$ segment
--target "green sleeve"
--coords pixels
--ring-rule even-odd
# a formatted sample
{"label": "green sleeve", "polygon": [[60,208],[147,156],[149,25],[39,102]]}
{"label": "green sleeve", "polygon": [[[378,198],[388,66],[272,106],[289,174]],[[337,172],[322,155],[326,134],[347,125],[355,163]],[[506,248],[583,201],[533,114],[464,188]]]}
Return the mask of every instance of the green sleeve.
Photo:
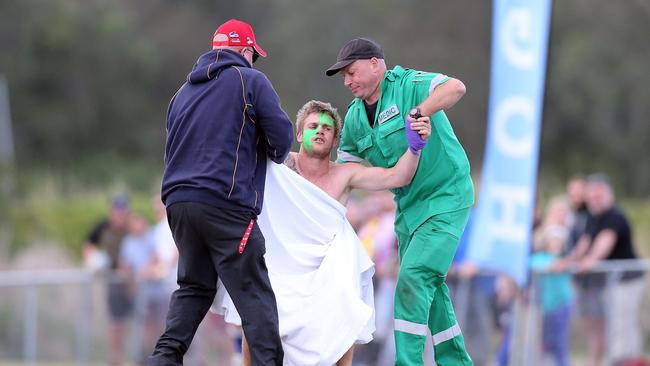
{"label": "green sleeve", "polygon": [[406,88],[411,89],[414,96],[419,97],[416,99],[422,99],[427,97],[438,86],[443,84],[449,80],[450,78],[444,74],[438,73],[410,70],[404,77],[402,85]]}

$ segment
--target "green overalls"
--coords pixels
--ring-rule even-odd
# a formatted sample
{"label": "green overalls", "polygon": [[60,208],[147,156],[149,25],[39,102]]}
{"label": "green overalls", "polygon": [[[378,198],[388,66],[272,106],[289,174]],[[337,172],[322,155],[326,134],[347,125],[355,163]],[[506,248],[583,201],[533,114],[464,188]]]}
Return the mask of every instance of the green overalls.
{"label": "green overalls", "polygon": [[[393,190],[397,207],[395,229],[399,243],[400,270],[395,295],[395,313],[396,365],[422,365],[426,335],[429,330],[433,337],[436,365],[472,365],[456,320],[445,279],[468,218],[469,210],[475,200],[468,160],[444,112],[440,111],[431,116],[432,133],[422,153],[415,176],[409,185]],[[338,157],[341,162],[367,160],[374,166],[393,167],[407,148],[404,120],[409,110],[422,102],[436,86],[448,80],[443,74],[421,72],[396,66],[393,70],[387,71],[381,85],[381,94],[377,107],[374,128],[370,128],[363,101],[357,98],[349,106],[342,133]]]}

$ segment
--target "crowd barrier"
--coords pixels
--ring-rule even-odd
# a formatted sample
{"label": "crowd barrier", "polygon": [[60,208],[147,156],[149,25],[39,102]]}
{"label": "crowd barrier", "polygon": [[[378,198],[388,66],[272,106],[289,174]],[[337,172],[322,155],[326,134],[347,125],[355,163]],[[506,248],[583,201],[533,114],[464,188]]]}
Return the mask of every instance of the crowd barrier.
{"label": "crowd barrier", "polygon": [[[27,365],[36,365],[45,360],[69,364],[86,365],[105,362],[107,356],[106,341],[108,325],[105,288],[111,282],[124,281],[117,273],[98,273],[83,269],[0,272],[0,356],[0,362],[16,362]],[[532,272],[526,288],[517,288],[510,307],[501,316],[510,316],[511,333],[508,356],[508,365],[544,366],[541,350],[540,310],[537,298],[539,281],[546,272]],[[499,273],[481,272],[472,278],[450,276],[449,280],[458,320],[467,339],[473,327],[479,326],[471,316],[474,307],[492,307],[495,302],[489,299],[479,299],[472,287],[478,278],[499,278]],[[623,272],[633,270],[650,272],[650,259],[641,260],[608,261],[598,264],[591,272],[604,274],[606,279],[605,292],[609,292]],[[490,331],[492,342],[479,352],[487,354],[471,354],[474,359],[487,359],[487,365],[496,365],[499,337],[498,322],[491,322],[494,326]],[[135,324],[130,329],[131,344],[138,341],[134,335],[140,332]],[[644,325],[644,335],[648,334],[648,314],[640,314]],[[606,325],[617,319],[611,319],[612,314],[606,306]],[[612,365],[613,361],[606,346],[606,365]],[[606,340],[612,336],[606,326]],[[575,273],[577,269],[571,268],[569,273]],[[644,298],[649,297],[645,287]],[[573,319],[574,323],[579,317],[577,313]],[[580,330],[574,330],[574,334],[580,334]],[[572,348],[572,357],[577,352]],[[645,275],[646,284],[650,276]],[[495,314],[488,314],[492,319]]]}

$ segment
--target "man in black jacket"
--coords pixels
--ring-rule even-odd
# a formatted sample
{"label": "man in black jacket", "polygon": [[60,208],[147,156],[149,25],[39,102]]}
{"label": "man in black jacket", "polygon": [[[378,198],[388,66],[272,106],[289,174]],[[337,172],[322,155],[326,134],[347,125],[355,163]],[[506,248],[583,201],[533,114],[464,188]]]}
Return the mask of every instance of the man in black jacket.
{"label": "man in black jacket", "polygon": [[242,319],[243,330],[248,341],[253,365],[282,365],[283,353],[278,331],[277,305],[269,280],[264,257],[266,242],[255,220],[262,207],[267,158],[281,164],[290,150],[293,140],[292,122],[281,108],[279,99],[270,82],[264,74],[252,68],[253,62],[260,56],[265,57],[267,53],[257,44],[251,25],[231,18],[217,29],[212,40],[213,49],[200,57],[187,79],[171,100],[167,117],[167,138],[165,152],[165,171],[162,184],[162,198],[167,207],[168,217],[179,252],[178,283],[180,288],[172,295],[166,328],[149,360],[149,365],[180,365],[198,327],[213,301],[218,275],[231,296]]}

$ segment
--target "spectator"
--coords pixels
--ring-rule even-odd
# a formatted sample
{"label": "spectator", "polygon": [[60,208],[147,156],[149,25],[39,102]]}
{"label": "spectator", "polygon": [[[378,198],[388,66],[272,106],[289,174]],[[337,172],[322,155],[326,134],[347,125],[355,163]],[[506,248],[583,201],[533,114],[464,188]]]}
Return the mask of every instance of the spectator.
{"label": "spectator", "polygon": [[568,251],[572,250],[580,237],[584,232],[588,215],[589,215],[585,199],[586,180],[584,176],[580,175],[575,175],[568,180],[567,187],[567,191],[570,207],[572,211],[569,240],[568,238],[567,252]]}
{"label": "spectator", "polygon": [[480,273],[482,269],[477,264],[466,258],[474,214],[472,210],[461,239],[448,276],[448,282],[454,303],[456,304],[458,317],[461,326],[464,331],[465,344],[475,366],[484,366],[490,364],[490,339],[494,326],[494,310],[496,276],[492,274]]}
{"label": "spectator", "polygon": [[100,220],[94,227],[87,238],[83,246],[83,251],[84,265],[95,270],[108,269],[112,270],[117,268],[117,262],[120,250],[121,242],[127,231],[129,212],[129,207],[128,198],[124,195],[121,194],[114,196],[108,217]]}
{"label": "spectator", "polygon": [[[511,364],[517,352],[511,352],[511,346],[517,342],[517,317],[516,312],[517,304],[528,304],[528,293],[515,282],[514,278],[506,274],[500,274],[495,276],[494,286],[495,288],[495,298],[494,305],[496,321],[500,336],[498,350],[496,357],[496,361],[499,366],[507,366]],[[531,225],[531,231],[535,232],[542,223],[542,215],[539,203],[539,197],[537,195]],[[532,239],[531,238],[528,247],[531,254],[533,250]]]}
{"label": "spectator", "polygon": [[[103,219],[93,228],[83,246],[84,263],[86,267],[96,270],[116,270],[118,266],[118,259],[122,240],[126,234],[129,214],[129,205],[128,198],[122,194],[118,194],[113,198],[111,207],[108,217]],[[125,323],[132,311],[132,303],[129,298],[126,284],[118,279],[111,278],[107,287],[107,298],[109,314],[109,365],[121,365],[123,358],[123,351]]]}
{"label": "spectator", "polygon": [[209,311],[199,326],[197,330],[191,346],[188,351],[184,360],[184,364],[192,365],[242,366],[242,356],[241,352],[242,342],[242,331],[240,327],[227,323],[222,315]]}
{"label": "spectator", "polygon": [[177,281],[178,255],[178,250],[174,241],[170,226],[168,222],[165,205],[163,203],[159,194],[155,194],[152,200],[153,211],[157,221],[152,230],[156,251],[156,268],[157,276],[165,282],[169,298],[174,290],[178,288]]}
{"label": "spectator", "polygon": [[495,288],[496,300],[495,309],[500,336],[498,352],[496,356],[496,361],[499,366],[508,366],[510,359],[510,350],[515,322],[514,308],[519,294],[519,287],[512,277],[505,275],[497,275],[495,282]]}
{"label": "spectator", "polygon": [[[552,356],[556,366],[567,366],[569,361],[570,339],[569,335],[570,328],[572,300],[573,296],[572,291],[571,276],[566,273],[546,274],[533,277],[534,291],[539,295],[543,316],[542,340],[544,353]],[[569,239],[569,232],[570,208],[567,202],[562,198],[556,198],[550,202],[548,211],[542,225],[535,231],[535,242],[536,252],[530,257],[531,269],[543,271],[552,268],[553,263],[559,260]]]}
{"label": "spectator", "polygon": [[[639,315],[644,283],[642,273],[635,271],[622,271],[610,273],[608,282],[612,286],[607,288],[605,275],[591,273],[581,277],[579,283],[582,311],[585,318],[585,325],[592,365],[600,365],[603,359],[605,342],[605,308],[607,308],[609,323],[607,324],[610,336],[607,343],[611,360],[615,361],[640,354],[642,345]],[[632,259],[637,258],[632,241],[632,233],[628,220],[620,208],[616,206],[614,193],[606,177],[600,173],[587,178],[586,202],[589,213],[585,232],[580,238],[575,248],[570,254],[569,259],[576,262],[580,273],[587,273],[602,261]],[[607,295],[607,303],[604,298],[605,289],[612,290]]]}
{"label": "spectator", "polygon": [[[131,214],[129,221],[129,234],[123,239],[119,259],[119,268],[128,280],[130,300],[134,302],[134,309],[136,325],[135,347],[137,364],[144,364],[149,351],[153,348],[158,334],[163,331],[164,317],[167,309],[169,297],[165,284],[156,270],[156,248],[154,239],[147,220],[141,215]],[[144,329],[144,334],[138,333]]]}

